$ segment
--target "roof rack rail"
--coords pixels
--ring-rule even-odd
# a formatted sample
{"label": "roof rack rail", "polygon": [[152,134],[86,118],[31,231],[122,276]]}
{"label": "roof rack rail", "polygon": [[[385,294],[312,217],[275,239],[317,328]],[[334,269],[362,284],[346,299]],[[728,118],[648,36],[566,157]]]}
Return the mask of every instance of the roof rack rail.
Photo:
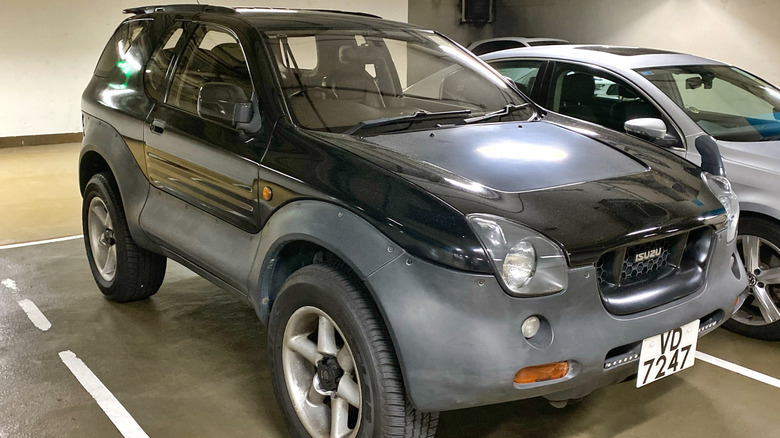
{"label": "roof rack rail", "polygon": [[337,10],[323,9],[303,9],[307,11],[318,12],[332,13],[352,15],[365,17],[382,19],[382,17],[378,15],[364,12],[348,11]]}
{"label": "roof rack rail", "polygon": [[[157,12],[179,12],[186,13],[209,12],[226,12],[235,13],[239,10],[288,10],[293,11],[296,9],[284,8],[262,7],[245,7],[235,8],[219,6],[192,4],[176,4],[172,5],[151,5],[124,9],[122,13],[129,14],[147,14]],[[299,9],[303,11],[342,14],[381,19],[381,16],[369,13],[337,10],[321,9]]]}
{"label": "roof rack rail", "polygon": [[122,13],[129,14],[147,14],[157,12],[179,12],[186,13],[209,12],[225,12],[236,13],[235,9],[227,7],[219,6],[192,4],[176,4],[172,5],[151,5],[124,9]]}

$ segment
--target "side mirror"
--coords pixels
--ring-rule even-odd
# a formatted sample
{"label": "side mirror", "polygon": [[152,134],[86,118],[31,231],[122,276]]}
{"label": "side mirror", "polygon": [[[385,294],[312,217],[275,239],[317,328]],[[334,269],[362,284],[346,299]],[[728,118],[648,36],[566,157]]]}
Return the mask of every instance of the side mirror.
{"label": "side mirror", "polygon": [[239,123],[248,123],[252,121],[253,115],[253,111],[252,104],[249,97],[247,97],[245,91],[239,86],[234,84],[214,82],[205,84],[200,88],[198,97],[197,106],[198,115],[203,118],[228,124],[229,126],[234,127]]}
{"label": "side mirror", "polygon": [[726,175],[721,155],[716,141],[708,135],[704,134],[696,138],[695,142],[695,146],[701,157],[702,161],[701,166],[703,170],[713,175],[720,176],[726,176]]}
{"label": "side mirror", "polygon": [[626,133],[637,136],[644,139],[652,141],[664,139],[666,132],[666,125],[661,119],[653,118],[639,118],[624,122],[624,128]]}

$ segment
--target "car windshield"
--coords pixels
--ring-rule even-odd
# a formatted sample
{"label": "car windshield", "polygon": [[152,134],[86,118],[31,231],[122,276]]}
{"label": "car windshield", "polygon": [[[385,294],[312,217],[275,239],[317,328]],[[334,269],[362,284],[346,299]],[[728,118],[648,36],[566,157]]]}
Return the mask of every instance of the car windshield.
{"label": "car windshield", "polygon": [[[382,31],[376,30],[347,31],[343,30],[281,31],[266,33],[287,104],[297,124],[308,129],[350,134],[380,127],[382,132],[476,122],[504,120],[525,120],[534,116],[534,108],[526,103],[498,74],[470,54],[434,32],[403,29]],[[479,117],[502,110],[501,117]]]}
{"label": "car windshield", "polygon": [[731,141],[767,141],[780,140],[780,91],[770,84],[744,71],[734,67],[715,65],[694,65],[686,66],[643,68],[636,70],[668,96],[682,109],[707,133],[720,140]]}

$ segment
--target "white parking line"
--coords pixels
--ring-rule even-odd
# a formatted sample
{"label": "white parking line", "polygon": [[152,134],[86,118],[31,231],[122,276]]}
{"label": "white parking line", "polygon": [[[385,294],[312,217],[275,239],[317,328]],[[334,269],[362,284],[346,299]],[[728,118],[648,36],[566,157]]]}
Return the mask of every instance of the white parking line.
{"label": "white parking line", "polygon": [[780,379],[775,378],[741,366],[707,354],[700,351],[696,353],[696,358],[703,361],[722,368],[772,386],[780,389]]}
{"label": "white parking line", "polygon": [[78,239],[83,237],[83,235],[74,235],[76,236],[71,236],[37,241],[21,243],[16,244],[0,245],[0,250],[17,248],[31,246],[46,244],[65,241]]}
{"label": "white parking line", "polygon": [[89,368],[72,351],[68,350],[58,353],[61,359],[85,389],[94,399],[125,438],[148,438],[148,436],[142,429],[129,413]]}
{"label": "white parking line", "polygon": [[38,328],[43,331],[48,331],[52,326],[50,322],[46,317],[34,303],[27,299],[25,299],[18,302],[20,306],[25,312],[33,324]]}

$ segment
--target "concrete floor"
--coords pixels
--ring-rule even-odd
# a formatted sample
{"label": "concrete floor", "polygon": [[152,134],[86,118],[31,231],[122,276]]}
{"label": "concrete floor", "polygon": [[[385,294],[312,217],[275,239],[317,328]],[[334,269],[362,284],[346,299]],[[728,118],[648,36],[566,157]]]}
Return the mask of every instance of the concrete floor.
{"label": "concrete floor", "polygon": [[[58,352],[72,350],[99,378],[150,437],[284,437],[288,434],[272,393],[266,361],[266,333],[250,307],[173,262],[160,292],[147,301],[123,305],[104,300],[91,278],[81,239],[55,243],[0,250],[0,280],[14,280],[0,285],[0,437],[120,437],[120,433],[59,358]],[[780,436],[780,418],[777,414],[779,389],[698,360],[695,367],[637,390],[630,382],[598,390],[579,404],[559,410],[538,399],[443,413],[438,437],[763,437]],[[0,151],[0,205],[4,208],[0,242],[16,242],[79,233],[78,206],[26,206],[50,195],[33,190],[29,198],[14,195],[5,174],[8,156],[15,160],[14,166],[50,166],[48,173],[14,168],[16,186],[58,174],[62,184],[75,185],[75,148],[68,146]],[[700,340],[698,350],[780,379],[780,344],[750,340],[720,329]],[[53,325],[47,332],[37,329],[17,303],[25,298],[33,301]],[[49,212],[57,210],[59,224],[51,224]]]}

